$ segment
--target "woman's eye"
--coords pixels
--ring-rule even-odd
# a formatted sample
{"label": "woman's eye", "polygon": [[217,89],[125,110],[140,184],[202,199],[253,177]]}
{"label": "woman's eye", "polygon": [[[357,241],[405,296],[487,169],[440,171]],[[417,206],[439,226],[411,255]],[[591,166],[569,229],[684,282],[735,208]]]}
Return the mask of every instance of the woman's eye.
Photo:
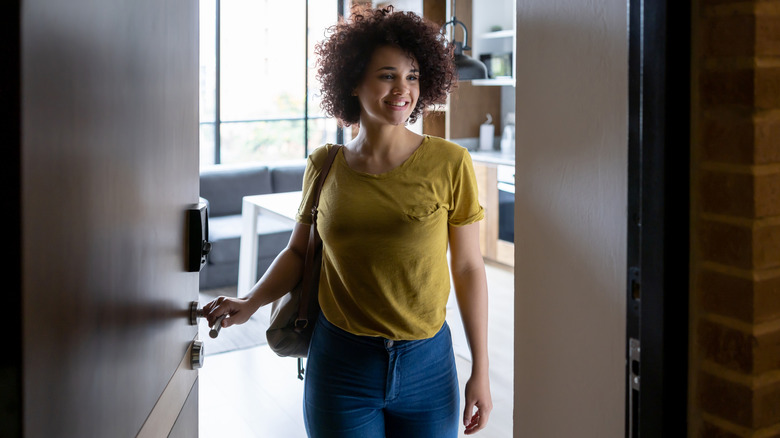
{"label": "woman's eye", "polygon": [[416,76],[410,76],[406,79],[412,81],[417,81],[419,78]]}

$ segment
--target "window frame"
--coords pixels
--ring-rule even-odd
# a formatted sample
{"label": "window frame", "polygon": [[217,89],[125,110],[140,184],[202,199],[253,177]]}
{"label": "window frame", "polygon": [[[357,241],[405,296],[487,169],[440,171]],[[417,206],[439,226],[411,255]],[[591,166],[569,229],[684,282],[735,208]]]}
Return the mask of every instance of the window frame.
{"label": "window frame", "polygon": [[[221,0],[214,0],[215,4],[215,78],[214,111],[212,120],[207,121],[199,120],[199,133],[204,126],[213,126],[213,165],[222,164],[222,125],[248,123],[267,122],[303,121],[303,139],[302,158],[307,158],[310,152],[309,147],[309,128],[311,120],[330,120],[334,118],[323,115],[309,115],[309,95],[311,88],[308,68],[305,69],[304,77],[305,85],[305,93],[303,107],[303,115],[299,117],[272,117],[222,121],[221,95]],[[310,0],[305,0],[305,40],[304,65],[309,65],[309,8]],[[345,9],[345,0],[337,0],[336,3],[338,20],[343,18]],[[339,123],[336,132],[336,143],[343,143],[345,130]]]}

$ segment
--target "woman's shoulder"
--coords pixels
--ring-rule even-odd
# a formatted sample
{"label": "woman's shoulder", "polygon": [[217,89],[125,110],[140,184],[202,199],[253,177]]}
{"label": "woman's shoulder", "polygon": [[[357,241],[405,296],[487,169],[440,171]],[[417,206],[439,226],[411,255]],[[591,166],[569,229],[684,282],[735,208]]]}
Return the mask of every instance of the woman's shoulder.
{"label": "woman's shoulder", "polygon": [[455,154],[460,155],[467,152],[466,148],[460,145],[449,140],[443,139],[444,138],[428,135],[426,137],[428,142],[431,147],[436,148],[439,153],[451,153]]}
{"label": "woman's shoulder", "polygon": [[438,137],[429,135],[425,137],[428,144],[428,151],[432,154],[440,159],[444,158],[448,161],[453,161],[458,162],[462,161],[465,157],[469,157],[469,151],[464,147],[451,141]]}
{"label": "woman's shoulder", "polygon": [[336,145],[328,143],[328,144],[323,145],[316,148],[310,153],[308,158],[309,162],[313,167],[317,169],[321,168],[325,161],[330,151],[334,148],[340,147],[340,145]]}

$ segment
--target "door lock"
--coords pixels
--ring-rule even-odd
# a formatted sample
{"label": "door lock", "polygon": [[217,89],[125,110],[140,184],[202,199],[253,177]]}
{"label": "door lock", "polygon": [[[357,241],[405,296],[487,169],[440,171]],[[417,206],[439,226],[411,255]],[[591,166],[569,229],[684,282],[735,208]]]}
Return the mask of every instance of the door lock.
{"label": "door lock", "polygon": [[191,354],[191,358],[190,362],[192,367],[192,369],[196,370],[202,368],[204,363],[205,356],[205,352],[203,342],[197,339],[192,342]]}
{"label": "door lock", "polygon": [[199,272],[206,263],[212,245],[208,240],[208,206],[206,202],[199,202],[196,206],[187,210],[187,272]]}
{"label": "door lock", "polygon": [[640,365],[641,355],[641,344],[639,340],[634,338],[629,338],[629,361],[628,384],[628,438],[634,438],[638,437],[639,402],[641,369]]}

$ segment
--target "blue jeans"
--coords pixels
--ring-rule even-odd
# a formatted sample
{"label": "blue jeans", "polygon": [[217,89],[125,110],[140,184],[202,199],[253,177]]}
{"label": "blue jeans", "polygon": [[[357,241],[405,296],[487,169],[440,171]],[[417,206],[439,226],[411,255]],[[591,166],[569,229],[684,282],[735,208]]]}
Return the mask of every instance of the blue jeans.
{"label": "blue jeans", "polygon": [[459,404],[459,388],[450,330],[447,324],[432,338],[412,341],[393,341],[382,338],[357,336],[339,329],[320,316],[311,341],[306,368],[304,396],[304,417],[308,435],[312,438],[375,438],[394,437],[455,438],[458,434]]}

